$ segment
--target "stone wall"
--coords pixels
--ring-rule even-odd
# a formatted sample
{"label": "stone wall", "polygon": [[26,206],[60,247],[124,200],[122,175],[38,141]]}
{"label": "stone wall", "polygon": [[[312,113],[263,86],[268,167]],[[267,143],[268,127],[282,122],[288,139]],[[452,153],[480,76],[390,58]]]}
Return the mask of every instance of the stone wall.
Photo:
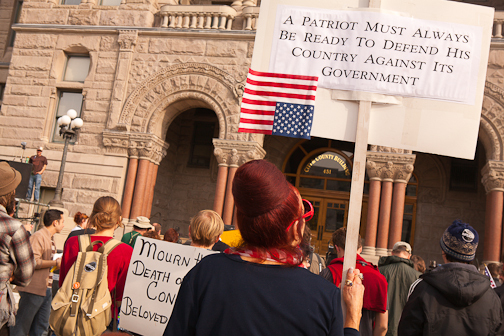
{"label": "stone wall", "polygon": [[[483,250],[486,196],[484,186],[479,182],[477,192],[471,192],[449,191],[450,158],[422,153],[417,153],[414,172],[417,176],[419,181],[415,235],[413,253],[419,255],[425,260],[427,265],[430,259],[442,263],[441,251],[439,245],[439,241],[444,231],[454,220],[459,219],[473,226],[479,233],[479,245],[476,256],[480,262],[483,261]],[[485,163],[484,155],[479,156],[479,172]],[[479,181],[482,174],[478,174]]]}
{"label": "stone wall", "polygon": [[[10,56],[10,50],[8,53],[7,51],[9,44],[11,32],[11,23],[13,19],[15,6],[15,0],[1,0],[0,3],[0,62],[9,62]],[[1,71],[4,69],[0,69],[0,83],[5,83],[6,75],[6,71]]]}

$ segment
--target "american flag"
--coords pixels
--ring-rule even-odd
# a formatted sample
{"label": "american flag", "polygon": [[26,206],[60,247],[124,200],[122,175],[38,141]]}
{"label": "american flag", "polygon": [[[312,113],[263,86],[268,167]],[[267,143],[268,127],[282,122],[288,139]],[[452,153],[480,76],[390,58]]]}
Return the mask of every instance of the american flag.
{"label": "american flag", "polygon": [[494,281],[492,276],[486,264],[484,264],[485,266],[485,275],[487,275],[488,276],[490,280],[491,288],[495,288],[497,287],[495,281]]}
{"label": "american flag", "polygon": [[317,86],[318,77],[260,72],[249,69],[241,107],[239,132],[270,134],[299,138],[310,139],[310,133],[313,121],[315,97]]}

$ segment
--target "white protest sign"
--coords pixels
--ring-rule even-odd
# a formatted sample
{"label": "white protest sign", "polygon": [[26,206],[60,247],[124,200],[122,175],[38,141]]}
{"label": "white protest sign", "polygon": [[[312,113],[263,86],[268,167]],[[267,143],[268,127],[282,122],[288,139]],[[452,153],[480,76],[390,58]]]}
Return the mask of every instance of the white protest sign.
{"label": "white protest sign", "polygon": [[120,327],[139,334],[153,336],[162,335],[170,318],[179,289],[185,275],[205,256],[216,252],[195,247],[182,245],[143,237],[137,237],[127,276],[120,312]]}
{"label": "white protest sign", "polygon": [[469,159],[474,157],[479,128],[488,56],[493,24],[493,8],[440,0],[380,0],[380,9],[366,9],[369,1],[355,0],[319,0],[308,3],[301,0],[262,0],[251,68],[256,71],[288,73],[319,77],[311,136],[355,142],[357,126],[358,104],[349,100],[372,101],[384,104],[372,104],[369,125],[369,144],[406,149]]}
{"label": "white protest sign", "polygon": [[467,25],[415,19],[401,16],[375,12],[322,10],[282,5],[278,7],[272,50],[269,72],[318,76],[318,86],[331,89],[368,91],[386,94],[448,100],[468,104],[474,104],[482,34],[481,27]]}

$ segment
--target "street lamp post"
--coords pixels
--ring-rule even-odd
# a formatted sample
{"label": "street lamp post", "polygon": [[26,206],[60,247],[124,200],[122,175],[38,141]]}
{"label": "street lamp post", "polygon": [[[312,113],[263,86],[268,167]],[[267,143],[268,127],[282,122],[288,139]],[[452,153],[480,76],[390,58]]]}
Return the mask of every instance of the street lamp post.
{"label": "street lamp post", "polygon": [[81,118],[77,118],[77,112],[72,109],[68,110],[66,115],[60,117],[57,122],[60,129],[59,133],[64,139],[64,145],[62,157],[58,179],[54,197],[48,204],[52,207],[64,207],[61,199],[62,193],[62,183],[67,154],[68,145],[71,141],[75,139],[80,129],[83,125],[83,121]]}

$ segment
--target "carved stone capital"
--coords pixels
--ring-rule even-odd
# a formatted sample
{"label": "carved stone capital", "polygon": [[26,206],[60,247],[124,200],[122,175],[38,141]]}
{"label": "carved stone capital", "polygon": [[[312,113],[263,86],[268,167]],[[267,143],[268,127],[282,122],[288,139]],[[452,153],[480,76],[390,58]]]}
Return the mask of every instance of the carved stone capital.
{"label": "carved stone capital", "polygon": [[214,149],[214,153],[220,166],[238,167],[247,162],[252,160],[265,158],[264,157],[266,153],[264,149],[256,142],[241,141],[218,139],[213,139]]}
{"label": "carved stone capital", "polygon": [[154,134],[142,133],[130,133],[130,139],[129,148],[136,151],[139,159],[146,159],[158,165],[159,165],[162,159],[166,156],[169,144],[162,140]]}
{"label": "carved stone capital", "polygon": [[482,183],[484,186],[487,193],[494,191],[504,191],[504,161],[488,161],[486,165],[482,168]]}
{"label": "carved stone capital", "polygon": [[133,51],[133,49],[136,44],[138,36],[138,30],[119,30],[119,33],[118,42],[120,46],[120,51]]}
{"label": "carved stone capital", "polygon": [[414,169],[414,164],[416,155],[412,154],[403,154],[392,152],[385,152],[367,151],[367,161],[366,166],[368,175],[370,180],[375,180],[395,182],[404,183],[408,182]]}
{"label": "carved stone capital", "polygon": [[107,130],[103,132],[103,143],[106,149],[106,154],[113,155],[126,156],[132,158],[146,159],[158,165],[166,155],[170,145],[155,135],[146,133],[132,133],[112,131]]}

